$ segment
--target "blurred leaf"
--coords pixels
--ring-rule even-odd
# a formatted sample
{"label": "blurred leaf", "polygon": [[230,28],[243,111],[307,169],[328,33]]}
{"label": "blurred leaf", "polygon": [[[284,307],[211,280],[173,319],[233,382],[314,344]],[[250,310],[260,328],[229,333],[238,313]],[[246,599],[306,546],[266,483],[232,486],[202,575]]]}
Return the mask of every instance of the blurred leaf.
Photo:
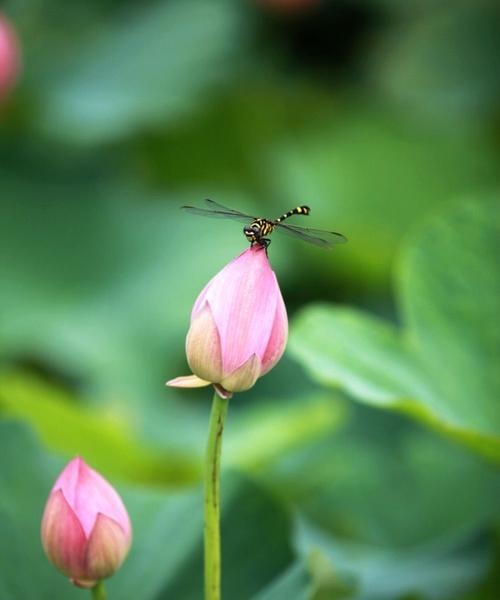
{"label": "blurred leaf", "polygon": [[0,414],[10,417],[20,418],[31,425],[48,448],[64,454],[69,458],[79,453],[96,468],[106,475],[111,475],[134,481],[183,486],[199,480],[201,476],[201,465],[197,456],[190,453],[169,453],[141,443],[136,439],[128,417],[123,410],[119,414],[79,406],[67,393],[23,373],[0,375]]}
{"label": "blurred leaf", "polygon": [[431,222],[410,245],[401,263],[399,282],[402,291],[401,308],[404,327],[402,336],[390,325],[349,309],[310,307],[299,316],[293,328],[290,349],[315,379],[326,385],[343,387],[358,400],[379,406],[404,411],[461,440],[496,460],[500,460],[500,430],[499,379],[494,350],[499,347],[500,333],[496,318],[500,285],[497,266],[497,247],[500,213],[497,201],[460,204]]}
{"label": "blurred leaf", "polygon": [[409,345],[418,356],[437,393],[436,405],[431,407],[445,415],[445,419],[460,427],[494,436],[500,443],[500,372],[496,365],[500,346],[500,325],[498,319],[500,291],[500,273],[498,266],[500,223],[500,205],[498,197],[492,197],[490,201],[462,203],[436,219],[421,232],[415,243],[409,245],[399,266],[399,279],[402,313]]}
{"label": "blurred leaf", "polygon": [[265,590],[257,594],[253,600],[289,600],[293,598],[295,600],[310,600],[311,596],[311,586],[310,575],[307,570],[305,561],[297,561],[283,574],[278,577],[277,581],[273,581]]}
{"label": "blurred leaf", "polygon": [[[311,113],[315,119],[328,119],[332,117],[331,96],[301,81],[294,82],[292,90],[283,88],[278,81],[264,76],[241,81],[213,97],[207,98],[204,108],[190,119],[167,123],[163,128],[156,128],[137,139],[129,149],[134,165],[138,163],[147,168],[145,175],[156,183],[171,187],[197,187],[224,192],[231,190],[230,206],[238,207],[242,190],[251,191],[253,203],[250,207],[241,206],[241,210],[276,211],[276,216],[284,211],[286,206],[280,206],[268,195],[269,177],[266,165],[259,157],[268,152],[270,140],[279,140],[289,136],[291,131],[305,133],[311,129]],[[215,139],[217,151],[213,152]]]}
{"label": "blurred leaf", "polygon": [[361,405],[354,411],[353,420],[340,431],[289,452],[259,472],[259,477],[276,492],[298,507],[309,520],[324,530],[341,537],[383,548],[414,547],[436,540],[462,540],[470,537],[499,517],[497,498],[500,492],[500,472],[480,457],[448,439],[436,436],[427,430],[392,413],[373,410]]}
{"label": "blurred leaf", "polygon": [[256,596],[254,600],[338,600],[352,597],[352,591],[333,571],[328,559],[320,552],[316,550],[311,552],[308,558],[296,561],[290,568],[268,587]]}
{"label": "blurred leaf", "polygon": [[199,0],[175,0],[134,5],[133,9],[124,10],[101,22],[98,30],[92,31],[73,48],[67,49],[66,55],[52,58],[59,61],[59,69],[52,68],[52,73],[47,78],[43,92],[40,125],[57,137],[74,142],[94,144],[116,139],[134,132],[141,128],[185,116],[198,105],[201,96],[209,94],[211,89],[225,79],[231,71],[228,67],[235,58],[236,43],[242,41],[242,24],[237,6],[222,0],[210,4]]}
{"label": "blurred leaf", "polygon": [[307,558],[307,564],[313,578],[313,591],[311,600],[330,600],[350,598],[354,596],[354,587],[352,579],[348,579],[343,576],[341,577],[338,572],[334,569],[328,557],[321,551],[313,549]]}
{"label": "blurred leaf", "polygon": [[228,464],[257,472],[264,465],[283,455],[288,451],[334,430],[342,423],[345,417],[343,405],[324,395],[302,395],[299,401],[268,401],[261,403],[254,408],[250,407],[236,414],[228,427],[227,436],[224,442],[224,450]]}
{"label": "blurred leaf", "polygon": [[393,21],[393,30],[380,37],[380,42],[372,72],[381,86],[415,114],[422,112],[437,116],[440,120],[453,118],[453,122],[463,121],[464,116],[472,119],[487,115],[491,110],[495,110],[500,89],[500,77],[495,58],[500,53],[500,15],[496,2],[489,0],[478,0],[472,3],[465,0],[458,0],[450,4],[428,3],[424,9],[406,4],[399,8],[399,18]]}
{"label": "blurred leaf", "polygon": [[500,588],[500,531],[499,522],[497,521],[496,527],[493,533],[496,550],[494,560],[491,564],[488,573],[474,589],[465,594],[460,596],[460,600],[497,600],[498,592]]}
{"label": "blurred leaf", "polygon": [[321,547],[331,561],[342,573],[346,572],[356,577],[358,588],[352,600],[387,600],[411,597],[422,597],[430,599],[438,599],[455,598],[466,589],[470,589],[486,573],[491,560],[491,545],[480,539],[473,539],[463,543],[461,547],[444,543],[405,549],[394,552],[386,549],[343,541],[321,532],[304,521],[298,531],[297,543],[304,553],[310,552],[313,548]]}

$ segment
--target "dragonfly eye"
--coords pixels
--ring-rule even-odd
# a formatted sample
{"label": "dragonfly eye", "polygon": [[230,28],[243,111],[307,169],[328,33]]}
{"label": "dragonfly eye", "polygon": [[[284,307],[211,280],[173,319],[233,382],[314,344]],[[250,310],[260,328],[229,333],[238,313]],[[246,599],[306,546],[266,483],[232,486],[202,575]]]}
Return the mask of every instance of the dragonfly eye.
{"label": "dragonfly eye", "polygon": [[257,227],[253,226],[246,226],[245,228],[244,226],[244,231],[245,235],[255,235],[259,233],[259,229]]}

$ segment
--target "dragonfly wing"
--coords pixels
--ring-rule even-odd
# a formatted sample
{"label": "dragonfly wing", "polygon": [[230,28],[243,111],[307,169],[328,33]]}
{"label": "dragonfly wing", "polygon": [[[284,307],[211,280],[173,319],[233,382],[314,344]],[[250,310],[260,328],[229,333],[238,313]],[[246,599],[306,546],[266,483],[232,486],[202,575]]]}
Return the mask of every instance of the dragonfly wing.
{"label": "dragonfly wing", "polygon": [[211,218],[231,219],[246,223],[253,220],[253,217],[240,212],[229,209],[212,201],[206,200],[207,205],[211,207],[206,209],[192,206],[182,206],[181,209],[186,212],[200,216]]}
{"label": "dragonfly wing", "polygon": [[232,214],[236,214],[241,216],[245,216],[246,218],[253,219],[254,217],[250,215],[245,214],[240,211],[226,207],[218,203],[211,199],[205,198],[204,202],[206,206],[209,210],[214,210],[232,213]]}
{"label": "dragonfly wing", "polygon": [[338,244],[346,243],[347,239],[340,233],[323,230],[301,227],[281,223],[277,225],[276,230],[287,234],[312,244],[325,248],[331,248],[333,245]]}

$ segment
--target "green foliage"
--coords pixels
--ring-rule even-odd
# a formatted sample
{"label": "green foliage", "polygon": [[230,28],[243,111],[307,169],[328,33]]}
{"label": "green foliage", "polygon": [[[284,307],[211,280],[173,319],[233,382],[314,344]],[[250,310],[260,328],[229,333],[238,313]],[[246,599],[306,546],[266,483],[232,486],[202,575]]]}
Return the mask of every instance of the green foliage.
{"label": "green foliage", "polygon": [[233,56],[237,33],[241,31],[237,12],[228,1],[209,4],[199,0],[183,1],[159,3],[152,7],[137,6],[118,17],[106,20],[99,29],[78,40],[78,45],[72,48],[68,56],[56,57],[43,92],[40,126],[56,137],[75,142],[90,144],[102,143],[134,133],[139,129],[182,117],[196,106],[196,97],[208,92],[227,77],[228,70],[222,71],[221,66]]}
{"label": "green foliage", "polygon": [[476,539],[462,546],[441,544],[431,545],[409,550],[400,549],[394,554],[385,550],[356,544],[342,543],[323,536],[305,525],[301,533],[301,542],[306,549],[321,544],[322,548],[327,548],[329,558],[341,568],[347,567],[358,583],[358,587],[353,597],[360,600],[389,600],[393,598],[454,598],[486,573],[491,559],[487,540]]}
{"label": "green foliage", "polygon": [[353,589],[332,570],[329,560],[320,552],[316,550],[311,552],[307,559],[301,559],[292,564],[289,569],[267,588],[256,596],[254,600],[287,600],[291,598],[298,600],[339,600],[352,597]]}
{"label": "green foliage", "polygon": [[459,590],[470,588],[491,569],[495,550],[492,537],[487,532],[487,526],[498,518],[497,498],[500,491],[500,478],[497,470],[455,443],[442,439],[423,429],[407,423],[402,427],[400,417],[361,406],[356,409],[356,417],[334,436],[329,436],[289,453],[263,470],[260,475],[266,483],[297,506],[301,515],[296,544],[305,559],[314,549],[321,549],[341,579],[354,584],[354,597],[373,600],[398,598],[415,593],[424,597],[457,597]]}
{"label": "green foliage", "polygon": [[495,352],[500,342],[500,332],[496,317],[500,287],[497,265],[497,249],[500,215],[498,202],[492,200],[474,204],[465,203],[451,209],[425,226],[418,237],[410,243],[399,268],[398,283],[401,288],[401,334],[394,326],[351,309],[322,307],[309,307],[296,321],[291,342],[292,352],[321,383],[342,387],[357,399],[377,406],[402,410],[467,443],[496,460],[500,460],[500,409],[498,403],[500,385]]}
{"label": "green foliage", "polygon": [[414,427],[401,430],[399,419],[364,409],[356,414],[356,419],[337,433],[296,449],[266,467],[260,474],[266,483],[298,505],[307,518],[323,529],[338,536],[389,549],[418,546],[434,539],[467,536],[495,517],[500,480],[496,469],[456,444]]}
{"label": "green foliage", "polygon": [[[102,473],[109,474],[139,482],[162,482],[171,486],[181,486],[198,481],[201,475],[201,467],[197,456],[192,454],[167,453],[138,442],[125,420],[119,421],[105,412],[78,406],[70,396],[25,374],[0,376],[0,414],[13,418],[19,418],[30,424],[47,446],[69,457],[79,453]],[[127,461],[123,460],[123,455],[127,455]]]}
{"label": "green foliage", "polygon": [[[480,112],[494,110],[494,99],[500,88],[500,78],[493,60],[500,50],[500,20],[495,3],[488,0],[479,0],[474,4],[461,0],[457,0],[452,8],[436,4],[431,11],[417,11],[412,7],[404,6],[402,10],[405,18],[401,19],[396,29],[381,48],[374,66],[381,74],[380,83],[388,92],[417,112],[426,112],[444,118],[463,113],[475,119]],[[479,37],[484,41],[480,44],[476,43]]]}

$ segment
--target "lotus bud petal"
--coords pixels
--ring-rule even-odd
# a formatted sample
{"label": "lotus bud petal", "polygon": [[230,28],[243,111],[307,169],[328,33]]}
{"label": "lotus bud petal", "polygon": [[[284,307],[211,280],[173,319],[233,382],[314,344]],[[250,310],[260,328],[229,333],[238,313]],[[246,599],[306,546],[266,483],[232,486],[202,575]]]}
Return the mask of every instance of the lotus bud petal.
{"label": "lotus bud petal", "polygon": [[110,576],[119,568],[128,552],[131,541],[131,527],[129,517],[121,499],[115,490],[102,476],[92,469],[81,458],[77,457],[67,465],[58,478],[48,498],[42,520],[41,535],[43,548],[50,561],[64,574],[80,587],[92,587],[99,581]]}
{"label": "lotus bud petal", "polygon": [[254,354],[242,365],[233,371],[227,376],[222,379],[221,384],[224,389],[234,391],[243,391],[253,387],[253,386],[260,375],[262,370],[261,360]]}
{"label": "lotus bud petal", "polygon": [[[212,383],[229,392],[244,391],[253,386],[257,379],[269,371],[279,360],[284,352],[288,335],[288,324],[286,310],[276,277],[270,266],[266,251],[256,244],[244,252],[223,268],[204,288],[196,301],[192,311],[190,328],[186,340],[187,361],[197,379],[192,379],[193,387],[199,387],[201,380]],[[172,386],[189,387],[189,378],[178,378],[167,383]]]}
{"label": "lotus bud petal", "polygon": [[14,84],[19,70],[20,62],[20,53],[18,43],[14,31],[4,16],[0,12],[0,99],[7,93]]}
{"label": "lotus bud petal", "polygon": [[220,338],[209,304],[205,303],[200,311],[193,317],[189,331],[186,340],[186,352],[190,369],[200,378],[207,381],[219,381],[223,376]]}

